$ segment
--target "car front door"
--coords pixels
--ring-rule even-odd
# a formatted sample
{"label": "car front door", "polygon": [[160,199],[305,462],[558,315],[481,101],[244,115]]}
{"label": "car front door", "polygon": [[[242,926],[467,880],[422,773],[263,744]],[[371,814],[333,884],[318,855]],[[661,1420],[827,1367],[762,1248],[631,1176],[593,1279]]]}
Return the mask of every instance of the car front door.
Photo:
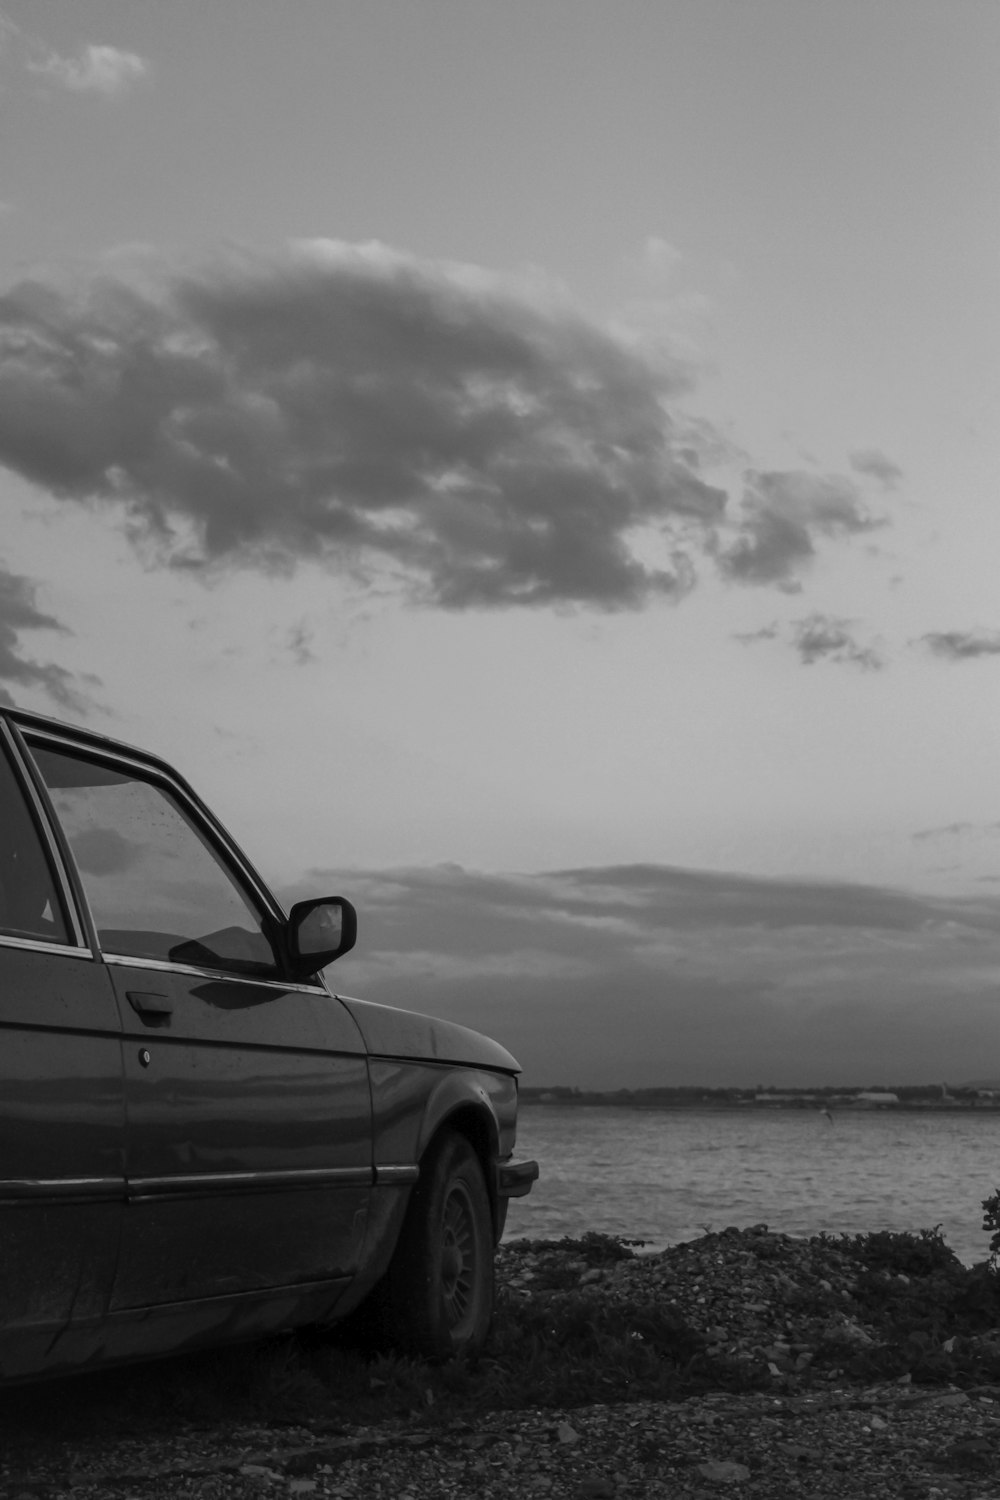
{"label": "car front door", "polygon": [[99,1326],[108,1309],[124,1210],[124,1131],[121,1040],[117,1008],[107,972],[91,950],[66,889],[60,857],[46,835],[44,818],[29,781],[19,776],[16,741],[0,723],[0,1268],[0,1378],[14,1378],[56,1369],[80,1357],[80,1345],[99,1342]]}
{"label": "car front door", "polygon": [[112,1308],[119,1310],[346,1281],[359,1266],[371,1189],[370,1096],[364,1045],[351,1016],[317,981],[297,983],[284,978],[276,933],[281,917],[205,809],[164,768],[129,757],[97,754],[52,735],[31,735],[32,752],[75,860],[117,1000],[122,1025],[127,1129],[127,1207]]}

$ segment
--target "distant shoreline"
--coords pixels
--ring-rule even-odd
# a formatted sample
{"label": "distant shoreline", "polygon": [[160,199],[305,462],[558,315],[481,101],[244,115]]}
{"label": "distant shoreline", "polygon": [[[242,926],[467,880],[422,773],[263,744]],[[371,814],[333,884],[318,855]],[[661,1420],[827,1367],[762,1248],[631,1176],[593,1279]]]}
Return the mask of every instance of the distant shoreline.
{"label": "distant shoreline", "polygon": [[585,1092],[566,1094],[528,1088],[520,1092],[520,1107],[557,1108],[615,1108],[649,1112],[670,1112],[683,1111],[753,1113],[783,1111],[826,1113],[830,1115],[882,1112],[935,1114],[940,1113],[994,1113],[1000,1111],[1000,1097],[963,1097],[915,1099],[911,1098],[875,1099],[841,1097],[824,1099],[823,1095],[794,1097],[699,1097],[658,1099]]}

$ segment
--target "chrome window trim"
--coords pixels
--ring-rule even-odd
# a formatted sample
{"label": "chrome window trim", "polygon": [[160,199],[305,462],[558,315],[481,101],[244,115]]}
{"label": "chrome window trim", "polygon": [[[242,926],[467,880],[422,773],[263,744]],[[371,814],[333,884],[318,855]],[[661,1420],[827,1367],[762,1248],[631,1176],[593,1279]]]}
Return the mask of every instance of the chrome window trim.
{"label": "chrome window trim", "polygon": [[267,987],[283,992],[293,992],[324,996],[330,995],[326,987],[318,984],[310,985],[297,981],[285,981],[247,973],[236,973],[231,970],[213,969],[167,960],[102,951],[102,956],[107,966],[138,968],[189,976],[220,982]]}
{"label": "chrome window trim", "polygon": [[41,1199],[63,1202],[68,1200],[105,1201],[123,1201],[125,1196],[125,1177],[88,1177],[83,1178],[31,1179],[0,1179],[0,1201],[35,1201]]}
{"label": "chrome window trim", "polygon": [[0,932],[0,945],[15,948],[82,959],[91,962],[99,962],[90,948],[23,938]]}
{"label": "chrome window trim", "polygon": [[82,950],[92,957],[92,952],[78,906],[75,890],[50,820],[49,810],[40,796],[30,767],[26,763],[22,745],[6,720],[0,719],[0,732],[14,762],[16,778],[28,798],[44,849],[54,873],[56,885],[69,921],[72,948]]}

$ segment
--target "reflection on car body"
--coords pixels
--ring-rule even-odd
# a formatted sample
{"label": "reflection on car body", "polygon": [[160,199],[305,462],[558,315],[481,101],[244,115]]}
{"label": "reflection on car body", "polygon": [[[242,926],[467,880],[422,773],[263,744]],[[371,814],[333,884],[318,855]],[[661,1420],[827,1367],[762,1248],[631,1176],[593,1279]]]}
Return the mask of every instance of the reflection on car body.
{"label": "reflection on car body", "polygon": [[357,919],[350,903],[334,896],[296,904],[287,917],[232,840],[185,782],[164,761],[17,709],[0,712],[0,1379],[15,1380],[256,1336],[293,1325],[336,1321],[371,1298],[403,1347],[438,1356],[483,1344],[493,1301],[493,1255],[510,1197],[529,1192],[538,1166],[514,1160],[518,1065],[500,1045],[463,1027],[330,994],[320,970],[354,945]]}

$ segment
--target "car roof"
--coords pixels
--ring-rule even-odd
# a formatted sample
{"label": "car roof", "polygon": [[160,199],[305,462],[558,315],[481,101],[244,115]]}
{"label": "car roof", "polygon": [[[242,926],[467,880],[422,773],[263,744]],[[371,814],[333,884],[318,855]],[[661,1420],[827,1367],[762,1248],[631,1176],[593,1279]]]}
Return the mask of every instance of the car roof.
{"label": "car roof", "polygon": [[38,729],[70,737],[75,741],[95,749],[135,756],[154,762],[177,775],[176,771],[158,757],[139,747],[118,740],[94,730],[46,715],[12,706],[0,706],[0,715],[14,723],[22,730]]}
{"label": "car roof", "polygon": [[29,709],[0,705],[0,718],[5,718],[22,730],[40,729],[44,732],[64,736],[84,748],[110,754],[120,754],[138,760],[163,775],[181,784],[189,795],[204,808],[201,799],[181,772],[167,760],[140,747],[84,727],[80,724],[71,724],[61,718],[53,718],[48,714],[37,714]]}

